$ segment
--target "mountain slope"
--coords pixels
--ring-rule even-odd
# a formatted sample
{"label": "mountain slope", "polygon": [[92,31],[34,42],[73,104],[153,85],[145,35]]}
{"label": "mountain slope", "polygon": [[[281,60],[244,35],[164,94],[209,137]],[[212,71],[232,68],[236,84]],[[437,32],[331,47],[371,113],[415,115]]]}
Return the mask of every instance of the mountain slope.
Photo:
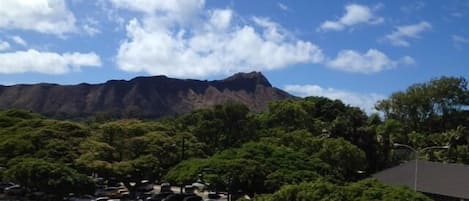
{"label": "mountain slope", "polygon": [[194,109],[208,107],[230,101],[239,102],[244,104],[254,111],[259,111],[266,108],[268,102],[275,100],[294,98],[287,93],[272,86],[264,76],[258,72],[239,73],[222,80],[209,81],[172,79],[165,76],[137,77],[129,81],[121,80],[112,80],[102,84],[84,84],[74,85],[40,84],[26,85],[0,86],[0,109],[15,108],[25,109],[55,117],[82,117],[102,113],[118,117],[136,117],[155,118],[189,112]]}

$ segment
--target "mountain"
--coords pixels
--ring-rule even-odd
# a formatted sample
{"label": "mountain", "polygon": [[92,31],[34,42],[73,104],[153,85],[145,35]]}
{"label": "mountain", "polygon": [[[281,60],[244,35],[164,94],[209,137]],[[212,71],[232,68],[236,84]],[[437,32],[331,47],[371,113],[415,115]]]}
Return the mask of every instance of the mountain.
{"label": "mountain", "polygon": [[78,117],[84,117],[99,114],[105,114],[117,117],[133,117],[156,118],[189,112],[195,109],[208,107],[229,101],[242,103],[248,106],[252,111],[259,111],[265,109],[270,101],[294,98],[289,94],[274,87],[270,83],[259,71],[249,73],[239,73],[222,80],[206,81],[187,79],[176,79],[163,76],[137,77],[128,81],[124,80],[111,80],[101,84],[93,84],[63,85],[43,83],[28,85],[22,84],[10,86],[0,86],[0,109],[16,108],[29,110],[49,116],[61,118]]}

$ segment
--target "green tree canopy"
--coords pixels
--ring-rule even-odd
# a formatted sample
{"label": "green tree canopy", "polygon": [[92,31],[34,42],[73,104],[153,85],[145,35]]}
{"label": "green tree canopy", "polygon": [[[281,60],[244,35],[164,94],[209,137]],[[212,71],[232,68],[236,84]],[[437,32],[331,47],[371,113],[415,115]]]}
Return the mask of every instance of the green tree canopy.
{"label": "green tree canopy", "polygon": [[467,80],[462,77],[441,77],[425,83],[417,84],[408,87],[406,91],[393,93],[389,98],[378,102],[376,108],[384,113],[387,119],[395,119],[405,123],[405,128],[409,131],[441,132],[447,129],[456,128],[459,124],[467,125],[466,118],[464,118],[467,109],[469,105],[469,92],[467,88]]}
{"label": "green tree canopy", "polygon": [[278,191],[273,194],[267,195],[262,195],[254,197],[253,201],[304,201],[308,200],[341,201],[365,201],[374,200],[393,201],[397,200],[416,201],[431,201],[431,199],[423,195],[408,188],[387,186],[375,180],[368,179],[359,182],[353,183],[343,186],[335,185],[327,181],[321,180],[317,180],[313,182],[294,185],[287,185],[283,187]]}
{"label": "green tree canopy", "polygon": [[19,159],[10,162],[9,167],[4,173],[4,177],[24,186],[33,191],[41,191],[50,194],[59,196],[63,196],[69,193],[92,193],[94,189],[94,184],[87,176],[79,173],[75,170],[70,168],[63,164],[50,162],[41,159],[27,158]]}

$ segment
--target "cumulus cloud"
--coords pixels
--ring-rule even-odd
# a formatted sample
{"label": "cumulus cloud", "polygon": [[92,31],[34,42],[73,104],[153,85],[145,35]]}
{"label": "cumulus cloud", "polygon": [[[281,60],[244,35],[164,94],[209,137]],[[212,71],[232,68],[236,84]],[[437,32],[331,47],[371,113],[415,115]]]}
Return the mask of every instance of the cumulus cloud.
{"label": "cumulus cloud", "polygon": [[389,34],[385,36],[385,40],[389,42],[392,46],[408,47],[410,46],[409,39],[417,39],[421,37],[420,35],[422,32],[430,30],[433,26],[431,24],[425,21],[422,21],[422,22],[415,24],[400,26],[396,27],[396,30]]}
{"label": "cumulus cloud", "polygon": [[[322,64],[338,70],[359,73],[374,73],[393,68],[399,65],[411,64],[415,62],[411,57],[407,56],[394,60],[378,50],[371,49],[364,53],[353,50],[344,50],[339,52],[336,58],[331,59],[325,56],[320,48],[311,42],[298,39],[291,33],[279,24],[265,17],[253,17],[249,19],[239,19],[234,11],[229,8],[221,9],[204,9],[204,1],[198,0],[172,1],[149,1],[141,0],[141,4],[136,4],[137,1],[123,0],[112,0],[114,7],[143,13],[140,17],[129,20],[126,26],[127,37],[120,44],[115,59],[117,65],[121,70],[129,72],[143,72],[154,75],[161,74],[176,77],[205,77],[209,75],[226,74],[242,71],[259,71],[279,69],[298,64]],[[353,4],[346,7],[347,13],[339,20],[342,25],[349,26],[360,23],[380,23],[383,18],[376,17],[372,12],[373,8]],[[193,23],[182,22],[177,19],[190,18]],[[187,6],[184,11],[179,10],[182,6],[176,6],[177,2]]]}
{"label": "cumulus cloud", "polygon": [[233,11],[229,9],[217,9],[212,11],[209,19],[210,23],[209,24],[215,27],[215,28],[223,30],[229,27],[233,18]]}
{"label": "cumulus cloud", "polygon": [[22,38],[19,36],[15,36],[17,35],[11,37],[11,38],[13,41],[14,42],[19,45],[23,46],[27,46],[27,42]]}
{"label": "cumulus cloud", "polygon": [[320,31],[340,31],[345,29],[345,28],[360,24],[380,24],[385,20],[381,17],[376,16],[373,12],[373,9],[363,5],[355,4],[350,4],[345,6],[346,13],[342,17],[337,20],[328,20],[323,22],[318,29]]}
{"label": "cumulus cloud", "polygon": [[122,8],[137,11],[148,13],[152,13],[160,11],[165,12],[171,12],[179,14],[185,13],[189,13],[198,8],[202,8],[204,4],[205,0],[175,0],[171,1],[163,0],[111,0],[112,4],[119,8]]}
{"label": "cumulus cloud", "polygon": [[340,100],[347,104],[354,106],[359,107],[368,113],[377,112],[374,108],[374,104],[378,101],[386,98],[386,96],[380,94],[372,93],[359,93],[343,90],[331,88],[325,88],[318,85],[288,85],[284,87],[284,90],[295,95],[303,97],[310,96],[315,96],[326,97],[335,100]]}
{"label": "cumulus cloud", "polygon": [[162,20],[160,21],[167,21],[167,23],[177,22],[180,23],[185,23],[189,21],[192,21],[192,17],[201,10],[204,6],[206,0],[111,0],[111,3],[117,8],[129,10],[143,13],[147,15],[156,16]]}
{"label": "cumulus cloud", "polygon": [[76,52],[59,54],[54,52],[43,52],[32,49],[29,50],[12,52],[0,53],[0,74],[11,74],[31,72],[47,74],[63,74],[68,72],[71,70],[80,70],[81,67],[97,67],[101,66],[101,61],[99,56],[92,52],[90,53],[80,53]]}
{"label": "cumulus cloud", "polygon": [[326,63],[329,67],[340,70],[344,71],[362,73],[374,73],[393,68],[399,65],[409,65],[415,63],[414,59],[409,56],[402,57],[401,59],[395,60],[390,59],[387,55],[380,51],[375,49],[370,49],[365,53],[361,53],[354,50],[343,50],[339,52],[335,59],[330,60]]}
{"label": "cumulus cloud", "polygon": [[[134,1],[118,0],[113,0],[116,6],[138,11],[145,13],[143,18],[130,20],[126,26],[127,38],[120,45],[116,58],[118,67],[124,71],[137,72],[145,72],[151,74],[163,74],[178,77],[201,77],[216,74],[227,74],[240,71],[265,70],[277,69],[300,63],[318,63],[324,61],[324,56],[320,48],[312,43],[293,38],[279,25],[266,18],[255,17],[245,23],[234,22],[234,13],[230,8],[225,9],[203,10],[203,1],[197,0],[175,1],[161,1],[160,6],[151,6],[159,1],[148,1],[149,5],[142,8],[132,5]],[[197,24],[189,24],[177,21],[192,13],[190,17]],[[181,12],[182,4],[193,6]],[[155,18],[155,12],[159,16]]]}
{"label": "cumulus cloud", "polygon": [[76,20],[72,12],[68,9],[64,0],[29,0],[25,1],[11,0],[2,0],[0,8],[0,29],[17,29],[37,31],[42,33],[62,35],[62,34],[75,31],[75,22]]}
{"label": "cumulus cloud", "polygon": [[0,51],[4,51],[9,49],[10,48],[10,44],[8,42],[0,40]]}

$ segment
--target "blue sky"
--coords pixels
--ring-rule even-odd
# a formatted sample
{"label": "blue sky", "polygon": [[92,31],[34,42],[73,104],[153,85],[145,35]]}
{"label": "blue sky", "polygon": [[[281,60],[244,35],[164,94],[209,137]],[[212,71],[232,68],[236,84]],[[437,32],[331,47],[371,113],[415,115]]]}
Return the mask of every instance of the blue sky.
{"label": "blue sky", "polygon": [[66,84],[89,83],[99,83],[111,79],[130,79],[136,76],[158,75],[164,74],[170,77],[204,79],[220,79],[236,72],[261,71],[277,87],[299,96],[317,95],[342,100],[349,104],[361,107],[370,113],[375,102],[388,96],[393,92],[404,89],[413,83],[422,82],[441,76],[461,76],[467,78],[469,71],[469,1],[459,0],[435,1],[413,1],[405,0],[383,1],[343,1],[335,0],[321,1],[299,0],[290,1],[282,0],[263,1],[241,0],[145,0],[30,0],[26,1],[2,0],[0,4],[0,84],[36,83],[45,82]]}

